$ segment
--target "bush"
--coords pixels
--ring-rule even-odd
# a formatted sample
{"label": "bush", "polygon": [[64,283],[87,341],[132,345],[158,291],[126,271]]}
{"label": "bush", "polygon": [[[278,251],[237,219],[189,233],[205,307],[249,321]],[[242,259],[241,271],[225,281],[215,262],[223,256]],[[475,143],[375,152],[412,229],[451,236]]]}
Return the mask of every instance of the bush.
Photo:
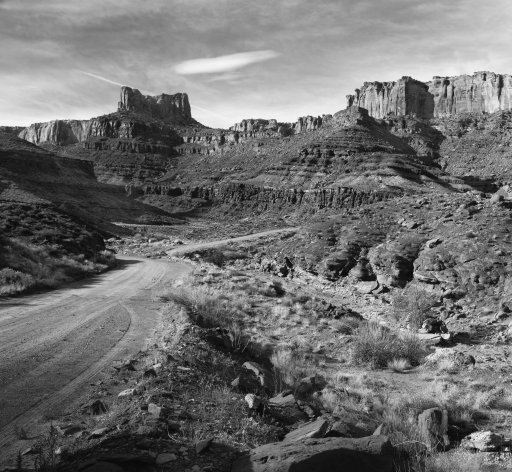
{"label": "bush", "polygon": [[418,337],[411,334],[397,334],[382,326],[373,322],[363,323],[355,332],[353,337],[352,356],[352,362],[355,364],[368,364],[374,368],[385,368],[389,362],[395,359],[406,359],[413,366],[421,364],[427,352],[425,347],[421,342]]}
{"label": "bush", "polygon": [[426,319],[434,316],[433,308],[437,305],[437,301],[435,297],[425,291],[414,288],[406,288],[395,294],[393,300],[394,315],[397,321],[408,323],[411,328],[419,330]]}

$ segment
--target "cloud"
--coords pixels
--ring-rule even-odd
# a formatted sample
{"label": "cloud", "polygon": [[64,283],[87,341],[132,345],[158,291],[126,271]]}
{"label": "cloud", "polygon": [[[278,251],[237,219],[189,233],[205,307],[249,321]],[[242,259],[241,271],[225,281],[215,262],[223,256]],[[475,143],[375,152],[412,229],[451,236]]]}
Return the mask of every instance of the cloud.
{"label": "cloud", "polygon": [[280,56],[278,52],[271,50],[261,50],[259,51],[245,52],[209,58],[204,58],[185,61],[178,64],[174,67],[175,72],[182,75],[221,73],[236,70],[247,66],[251,64],[268,60]]}

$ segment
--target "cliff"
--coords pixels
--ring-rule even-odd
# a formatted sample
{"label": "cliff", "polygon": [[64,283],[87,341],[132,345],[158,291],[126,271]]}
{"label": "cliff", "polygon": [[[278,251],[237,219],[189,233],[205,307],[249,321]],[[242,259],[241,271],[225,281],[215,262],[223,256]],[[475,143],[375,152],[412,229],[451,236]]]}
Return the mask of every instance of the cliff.
{"label": "cliff", "polygon": [[354,95],[347,95],[347,107],[355,106],[367,109],[370,115],[375,118],[383,118],[389,115],[407,115],[414,114],[421,118],[428,118],[432,117],[434,109],[433,97],[429,92],[427,84],[408,77],[403,77],[395,82],[365,82],[361,89],[356,89]]}
{"label": "cliff", "polygon": [[472,75],[464,75],[452,77],[434,77],[432,81],[424,83],[409,77],[403,77],[395,82],[367,82],[352,95],[347,95],[347,107],[356,106],[367,109],[371,117],[380,119],[392,115],[402,116],[409,115],[415,115],[419,118],[429,119],[435,117],[442,117],[451,116],[462,113],[493,113],[499,111],[512,111],[512,79],[511,75],[505,75],[488,72],[477,72]]}
{"label": "cliff", "polygon": [[176,124],[188,124],[192,122],[191,110],[187,93],[178,93],[173,95],[163,94],[156,96],[142,95],[139,90],[124,86],[121,89],[120,100],[118,104],[118,112],[129,112],[144,115],[158,120],[171,121]]}
{"label": "cliff", "polygon": [[433,96],[434,106],[434,117],[440,117],[469,112],[474,113],[493,113],[499,111],[512,111],[512,77],[507,74],[503,75],[490,72],[477,72],[472,75],[464,75],[453,77],[434,77],[429,84],[429,93]]}
{"label": "cliff", "polygon": [[[24,129],[20,130],[19,137],[35,144],[46,144],[64,146],[79,143],[83,143],[95,138],[130,139],[140,138],[147,140],[158,141],[158,146],[152,142],[147,146],[143,143],[137,143],[136,148],[144,152],[153,152],[151,149],[163,148],[165,153],[169,153],[170,146],[178,145],[181,141],[172,128],[174,126],[191,125],[203,127],[192,118],[187,94],[181,93],[173,95],[162,94],[154,97],[142,95],[138,90],[122,86],[119,101],[118,112],[87,120],[58,120],[42,123],[35,123]],[[97,144],[89,144],[85,147],[96,149]],[[113,144],[117,150],[119,143]],[[103,143],[103,148],[107,145]]]}

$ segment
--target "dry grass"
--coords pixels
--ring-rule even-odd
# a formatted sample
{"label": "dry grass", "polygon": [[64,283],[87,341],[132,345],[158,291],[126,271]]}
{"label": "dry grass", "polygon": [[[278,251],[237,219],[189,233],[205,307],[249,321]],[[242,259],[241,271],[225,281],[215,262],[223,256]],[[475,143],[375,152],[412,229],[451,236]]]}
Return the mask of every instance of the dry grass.
{"label": "dry grass", "polygon": [[400,358],[402,359],[392,359],[392,360],[388,362],[388,368],[397,373],[403,373],[409,371],[412,367],[410,361],[407,359]]}
{"label": "dry grass", "polygon": [[426,459],[425,472],[479,472],[483,470],[484,464],[484,454],[477,454],[461,449],[456,449],[447,453],[440,453],[431,455]]}
{"label": "dry grass", "polygon": [[393,332],[377,323],[369,322],[361,325],[354,334],[352,349],[352,362],[355,364],[366,364],[373,368],[383,368],[387,367],[388,363],[396,359],[405,359],[413,366],[419,365],[423,360],[427,353],[425,348],[417,336],[410,334],[400,334]]}

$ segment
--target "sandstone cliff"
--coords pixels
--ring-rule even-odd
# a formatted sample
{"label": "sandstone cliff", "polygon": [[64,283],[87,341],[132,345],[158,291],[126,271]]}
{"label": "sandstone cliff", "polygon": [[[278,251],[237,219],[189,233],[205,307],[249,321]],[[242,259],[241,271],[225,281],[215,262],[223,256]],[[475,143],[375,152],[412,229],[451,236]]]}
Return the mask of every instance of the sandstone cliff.
{"label": "sandstone cliff", "polygon": [[512,111],[512,77],[508,75],[497,74],[490,72],[477,72],[472,75],[464,75],[452,77],[434,77],[432,81],[424,83],[408,77],[403,77],[395,82],[367,82],[352,95],[347,95],[347,106],[357,106],[367,109],[372,117],[380,119],[392,115],[402,116],[409,115],[415,115],[420,118],[429,119],[435,117],[451,116],[462,113],[493,113],[499,111]]}
{"label": "sandstone cliff", "polygon": [[407,115],[414,114],[422,118],[432,118],[434,106],[433,99],[428,89],[428,85],[409,77],[403,77],[395,82],[365,82],[361,89],[356,89],[354,95],[347,95],[347,107],[356,106],[367,109],[372,117],[382,119],[388,115]]}
{"label": "sandstone cliff", "polygon": [[173,95],[163,94],[156,96],[142,95],[139,90],[124,86],[121,89],[120,100],[118,106],[118,112],[131,112],[148,116],[154,119],[159,119],[179,124],[187,124],[192,122],[191,110],[187,93],[178,93]]}
{"label": "sandstone cliff", "polygon": [[475,74],[452,77],[434,77],[429,84],[429,92],[432,96],[434,101],[434,116],[439,117],[469,112],[474,113],[493,113],[499,111],[507,111],[512,110],[512,77],[508,75],[497,74],[490,72],[476,72]]}

